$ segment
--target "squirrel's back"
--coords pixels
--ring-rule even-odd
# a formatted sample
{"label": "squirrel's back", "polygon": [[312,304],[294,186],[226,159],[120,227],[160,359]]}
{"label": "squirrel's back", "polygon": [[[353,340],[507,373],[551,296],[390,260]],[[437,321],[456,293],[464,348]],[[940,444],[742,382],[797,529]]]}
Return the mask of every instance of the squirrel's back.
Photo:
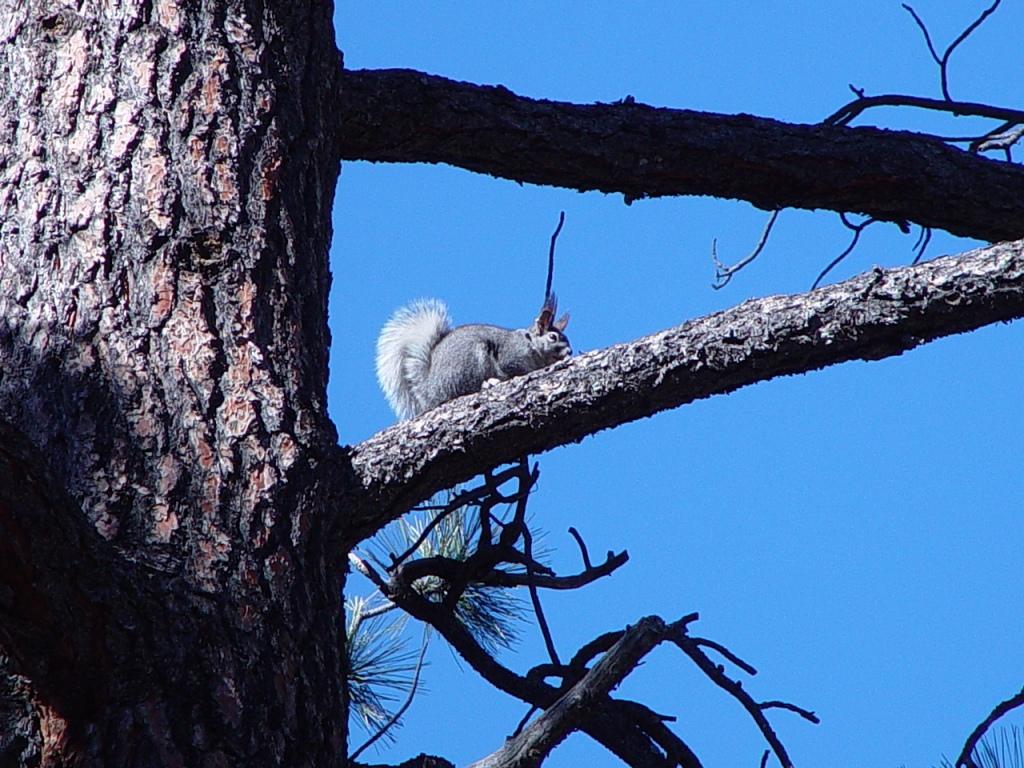
{"label": "squirrel's back", "polygon": [[396,311],[382,329],[377,345],[376,367],[378,380],[389,403],[401,419],[413,418],[424,409],[416,396],[415,384],[426,380],[430,367],[431,354],[436,345],[453,329],[445,303],[432,299],[424,299],[412,303]]}

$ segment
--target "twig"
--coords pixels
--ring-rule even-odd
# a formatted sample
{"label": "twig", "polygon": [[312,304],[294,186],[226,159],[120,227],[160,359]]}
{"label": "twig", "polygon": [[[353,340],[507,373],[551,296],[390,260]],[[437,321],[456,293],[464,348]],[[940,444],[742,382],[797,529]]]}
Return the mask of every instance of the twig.
{"label": "twig", "polygon": [[946,101],[952,101],[948,88],[948,75],[947,71],[949,59],[954,50],[976,30],[1000,5],[1001,0],[995,0],[992,5],[985,10],[967,27],[958,36],[946,49],[940,58],[933,44],[928,30],[923,21],[912,7],[905,2],[901,6],[910,13],[924,35],[929,51],[940,68],[941,89]]}
{"label": "twig", "polygon": [[874,96],[865,96],[863,90],[850,87],[858,97],[841,107],[822,121],[824,124],[842,126],[847,125],[865,110],[878,107],[910,107],[949,113],[958,116],[980,117],[1001,120],[1015,124],[1024,122],[1024,111],[1018,109],[1002,107],[979,103],[896,94],[885,94]]}
{"label": "twig", "polygon": [[[576,589],[612,573],[628,561],[629,557],[626,551],[617,554],[609,553],[605,562],[580,573],[566,576],[558,576],[551,574],[533,574],[533,583],[540,588],[558,590]],[[527,575],[495,569],[479,577],[479,582],[487,586],[508,587],[528,586]]]}
{"label": "twig", "polygon": [[574,538],[580,550],[585,569],[590,570],[592,566],[589,556],[588,550],[581,536],[575,527],[569,527],[568,531]]}
{"label": "twig", "polygon": [[[533,565],[534,561],[532,550],[532,536],[525,522],[526,501],[528,497],[525,493],[517,504],[515,519],[520,522],[523,541],[523,551],[525,555],[527,582],[531,600],[534,610],[551,662],[557,665],[561,665],[550,630],[542,609],[536,584]],[[525,457],[522,462],[523,470],[527,469]]]}
{"label": "twig", "polygon": [[966,768],[977,768],[972,755],[978,743],[994,722],[1012,710],[1024,705],[1024,686],[1021,691],[997,705],[990,713],[974,730],[967,739],[961,752],[954,764],[954,768],[962,766]]}
{"label": "twig", "polygon": [[916,255],[911,265],[917,265],[923,257],[932,236],[932,228],[922,226],[918,239],[913,248]]}
{"label": "twig", "polygon": [[753,676],[757,674],[757,670],[751,665],[744,661],[731,651],[721,644],[705,638],[696,637],[692,637],[691,640],[699,646],[711,648],[720,654],[748,674]]}
{"label": "twig", "polygon": [[775,708],[790,711],[815,724],[820,724],[820,719],[813,711],[807,710],[792,703],[776,700],[760,702],[759,706],[762,710]]}
{"label": "twig", "polygon": [[353,753],[349,757],[349,763],[354,762],[358,756],[370,746],[382,737],[400,720],[411,704],[416,693],[429,638],[430,625],[425,624],[423,628],[423,634],[420,651],[416,664],[413,680],[407,698],[403,704],[379,730]]}
{"label": "twig", "polygon": [[480,503],[486,494],[495,492],[498,487],[517,475],[519,471],[518,467],[513,466],[493,476],[489,474],[486,483],[463,491],[457,494],[445,505],[425,506],[418,508],[422,510],[440,510],[440,513],[431,520],[412,544],[400,556],[391,555],[392,563],[392,569],[416,552],[430,534],[446,517],[462,507]]}
{"label": "twig", "polygon": [[394,610],[398,608],[394,603],[389,602],[370,609],[366,609],[362,612],[361,617],[363,620],[377,617]]}
{"label": "twig", "polygon": [[862,231],[868,226],[878,221],[877,219],[869,218],[858,224],[854,224],[849,221],[844,213],[840,213],[839,215],[843,223],[847,228],[852,230],[854,234],[847,248],[831,261],[821,272],[816,279],[810,289],[812,290],[816,289],[829,272],[851,253],[856,246]]}
{"label": "twig", "polygon": [[1012,161],[1011,148],[1024,137],[1024,125],[1017,123],[1005,123],[984,136],[976,139],[970,144],[969,149],[975,152],[983,152],[997,150],[1003,150],[1008,162]]}
{"label": "twig", "polygon": [[717,241],[713,239],[712,248],[712,259],[715,265],[716,271],[715,281],[712,285],[713,289],[718,290],[726,286],[734,275],[745,267],[758,257],[766,245],[768,238],[781,210],[781,209],[772,212],[753,251],[745,258],[733,266],[727,266],[717,258]]}
{"label": "twig", "polygon": [[559,220],[557,226],[550,239],[548,269],[544,300],[546,301],[551,296],[551,292],[553,280],[554,257],[556,242],[564,223],[565,217],[565,211],[560,211]]}
{"label": "twig", "polygon": [[746,691],[740,682],[727,676],[722,668],[714,664],[702,650],[700,645],[683,630],[677,633],[673,641],[686,655],[690,657],[712,682],[732,695],[746,710],[760,730],[783,768],[793,768],[792,762],[780,739],[771,726],[764,714],[764,706],[756,702]]}

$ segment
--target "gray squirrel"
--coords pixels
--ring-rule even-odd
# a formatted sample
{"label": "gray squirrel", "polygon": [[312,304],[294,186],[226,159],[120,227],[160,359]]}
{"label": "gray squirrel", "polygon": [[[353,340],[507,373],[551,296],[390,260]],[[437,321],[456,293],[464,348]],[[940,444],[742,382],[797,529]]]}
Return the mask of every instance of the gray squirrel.
{"label": "gray squirrel", "polygon": [[478,392],[491,380],[504,380],[545,367],[570,355],[571,346],[564,332],[569,320],[567,313],[556,321],[557,299],[550,293],[537,318],[529,328],[513,330],[491,325],[475,324],[453,327],[445,304],[433,299],[419,300],[399,309],[384,325],[377,342],[376,369],[379,383],[389,403],[400,419],[410,419],[458,396]]}

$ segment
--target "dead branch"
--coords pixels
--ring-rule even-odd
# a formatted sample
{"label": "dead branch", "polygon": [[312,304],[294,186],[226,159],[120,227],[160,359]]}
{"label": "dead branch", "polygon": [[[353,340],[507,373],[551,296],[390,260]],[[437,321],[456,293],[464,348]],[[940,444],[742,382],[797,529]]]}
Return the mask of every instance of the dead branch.
{"label": "dead branch", "polygon": [[646,617],[624,631],[619,639],[589,671],[551,706],[520,733],[506,742],[500,750],[485,758],[472,764],[471,768],[532,768],[540,765],[549,753],[587,717],[588,710],[604,698],[639,664],[640,660],[663,640],[666,630],[664,623],[656,617]]}
{"label": "dead branch", "polygon": [[[797,706],[776,700],[758,704],[743,693],[740,683],[731,679],[704,654],[702,648],[712,649],[752,675],[757,671],[720,643],[704,638],[687,636],[687,626],[699,618],[695,612],[668,626],[655,616],[643,619],[637,626],[602,634],[577,650],[568,665],[562,664],[537,599],[541,576],[531,571],[530,533],[526,521],[526,504],[538,474],[523,458],[516,464],[518,484],[514,513],[502,526],[497,539],[481,537],[476,549],[462,560],[438,556],[414,558],[393,563],[386,577],[355,553],[349,556],[354,567],[370,579],[384,597],[415,618],[436,629],[475,670],[496,687],[524,701],[543,714],[527,726],[528,714],[504,747],[475,765],[497,768],[539,765],[556,745],[574,730],[583,730],[631,765],[660,765],[664,761],[693,768],[701,764],[687,745],[664,725],[673,718],[657,714],[641,704],[613,699],[608,695],[654,646],[668,639],[681,647],[715,683],[728,690],[746,707],[785,766],[788,758],[763,713],[770,708],[786,708],[816,722],[814,715]],[[524,677],[500,664],[482,645],[459,612],[460,599],[471,584],[483,586],[485,580],[503,572],[511,584],[528,586],[550,661],[532,667]],[[595,571],[581,537],[576,534],[588,572]],[[514,574],[503,571],[502,565],[521,565],[527,572]],[[483,498],[476,501],[481,516],[487,515]],[[430,589],[417,588],[417,581],[429,579]],[[548,570],[547,578],[559,579]],[[559,685],[546,682],[554,677]],[[521,539],[522,550],[514,548]]]}
{"label": "dead branch", "polygon": [[716,665],[702,652],[702,645],[706,645],[707,641],[698,642],[695,638],[687,637],[685,630],[676,633],[672,640],[705,674],[709,679],[732,696],[743,706],[760,730],[783,768],[792,768],[793,764],[784,746],[765,716],[763,711],[770,708],[784,708],[794,712],[814,723],[819,723],[818,718],[811,712],[792,704],[776,701],[757,703],[743,687],[741,682],[727,676],[721,666]]}
{"label": "dead branch", "polygon": [[717,241],[712,242],[712,260],[715,266],[716,274],[712,288],[718,290],[725,287],[731,280],[733,276],[744,268],[758,257],[766,245],[772,229],[781,211],[777,210],[771,214],[753,251],[734,265],[729,266],[720,261],[717,254]]}
{"label": "dead branch", "polygon": [[1020,707],[1024,706],[1024,687],[1020,692],[998,704],[989,714],[974,730],[967,739],[961,752],[954,764],[955,768],[979,768],[972,757],[978,743],[983,737],[992,724],[1009,712]]}
{"label": "dead branch", "polygon": [[926,25],[913,7],[906,3],[901,4],[903,8],[909,12],[922,32],[931,56],[940,69],[940,84],[943,95],[946,100],[951,100],[948,84],[948,64],[950,57],[956,48],[970,36],[1000,5],[1001,0],[994,0],[993,4],[986,9],[961,32],[946,49],[940,58],[936,50]]}
{"label": "dead branch", "polygon": [[[823,120],[825,125],[845,126],[865,111],[880,107],[908,107],[946,113],[956,116],[966,116],[981,117],[1005,121],[1015,125],[1024,122],[1024,110],[996,106],[980,103],[941,99],[900,94],[886,94],[867,96],[862,91],[851,87],[857,97],[834,112]],[[968,141],[966,137],[959,141]]]}

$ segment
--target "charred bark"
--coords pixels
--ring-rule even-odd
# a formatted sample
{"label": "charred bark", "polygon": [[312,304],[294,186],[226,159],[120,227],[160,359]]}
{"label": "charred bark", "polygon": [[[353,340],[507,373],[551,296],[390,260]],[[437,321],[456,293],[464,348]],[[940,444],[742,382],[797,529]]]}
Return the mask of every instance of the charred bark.
{"label": "charred bark", "polygon": [[627,200],[681,194],[743,199],[767,210],[790,207],[862,213],[883,221],[909,221],[984,240],[997,241],[1024,238],[1024,167],[983,158],[913,133],[826,125],[796,125],[748,115],[722,115],[653,107],[627,100],[612,104],[575,104],[525,98],[503,87],[479,86],[407,70],[357,70],[344,73],[338,137],[342,158],[379,161],[445,163],[513,180],[585,190],[623,193]]}

